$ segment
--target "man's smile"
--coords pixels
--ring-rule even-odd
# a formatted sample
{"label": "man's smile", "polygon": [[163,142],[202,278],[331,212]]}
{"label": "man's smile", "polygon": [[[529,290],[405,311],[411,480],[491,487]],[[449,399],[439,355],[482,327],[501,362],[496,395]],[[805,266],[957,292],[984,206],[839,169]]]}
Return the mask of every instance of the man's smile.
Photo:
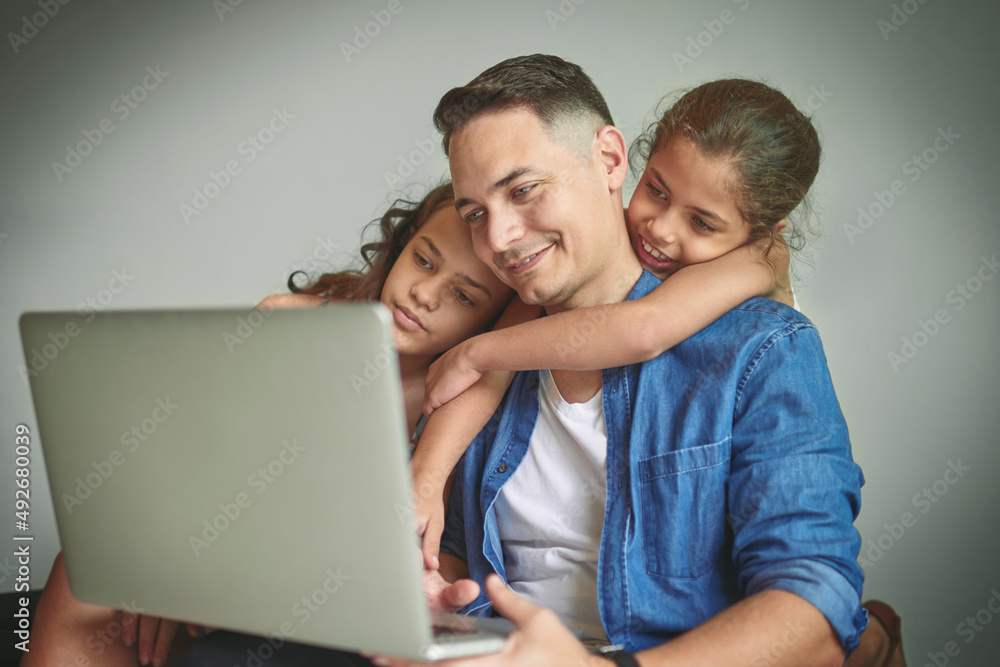
{"label": "man's smile", "polygon": [[536,265],[540,260],[553,246],[550,245],[538,251],[528,255],[523,256],[512,262],[506,263],[502,266],[506,271],[513,275],[519,275],[525,273]]}

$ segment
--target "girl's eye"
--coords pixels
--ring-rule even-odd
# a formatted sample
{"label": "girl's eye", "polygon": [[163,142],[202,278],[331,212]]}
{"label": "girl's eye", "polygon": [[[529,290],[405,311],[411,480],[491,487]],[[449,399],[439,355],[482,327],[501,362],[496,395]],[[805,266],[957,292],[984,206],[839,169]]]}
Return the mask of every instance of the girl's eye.
{"label": "girl's eye", "polygon": [[455,292],[459,302],[465,305],[475,305],[471,298],[466,295],[462,290],[456,288]]}
{"label": "girl's eye", "polygon": [[693,219],[695,225],[701,230],[707,232],[715,232],[716,230],[707,223],[701,219],[697,217]]}
{"label": "girl's eye", "polygon": [[667,199],[665,193],[664,193],[651,183],[646,184],[648,190],[652,196],[663,199]]}
{"label": "girl's eye", "polygon": [[431,268],[431,262],[425,258],[419,253],[415,251],[414,256],[416,264],[422,268]]}

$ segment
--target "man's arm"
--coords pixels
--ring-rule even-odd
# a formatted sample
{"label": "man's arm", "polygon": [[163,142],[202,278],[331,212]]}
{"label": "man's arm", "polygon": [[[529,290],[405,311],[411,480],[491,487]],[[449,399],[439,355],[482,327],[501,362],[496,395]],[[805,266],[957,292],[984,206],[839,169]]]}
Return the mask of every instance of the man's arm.
{"label": "man's arm", "polygon": [[773,588],[751,596],[730,607],[704,623],[669,642],[637,654],[636,658],[643,667],[682,665],[689,667],[737,665],[749,665],[753,667],[772,667],[813,665],[817,667],[840,666],[844,660],[844,652],[836,635],[823,614],[810,603],[794,594]]}
{"label": "man's arm", "polygon": [[857,645],[861,575],[856,560],[860,542],[853,523],[859,508],[861,473],[852,460],[846,426],[837,403],[819,338],[813,326],[793,325],[766,340],[740,378],[733,423],[731,473],[728,485],[728,517],[734,533],[733,556],[746,598],[674,640],[639,654],[640,665],[655,665],[842,665],[846,649]]}

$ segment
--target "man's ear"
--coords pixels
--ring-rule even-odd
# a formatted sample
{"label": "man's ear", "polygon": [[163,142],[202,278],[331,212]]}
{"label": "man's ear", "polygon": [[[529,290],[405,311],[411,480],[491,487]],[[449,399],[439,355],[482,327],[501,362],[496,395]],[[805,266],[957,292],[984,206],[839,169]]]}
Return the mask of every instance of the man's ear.
{"label": "man's ear", "polygon": [[598,129],[595,140],[595,149],[600,166],[602,170],[602,175],[606,174],[608,181],[609,190],[614,191],[621,190],[626,179],[628,168],[628,152],[625,140],[621,132],[615,127],[610,124]]}

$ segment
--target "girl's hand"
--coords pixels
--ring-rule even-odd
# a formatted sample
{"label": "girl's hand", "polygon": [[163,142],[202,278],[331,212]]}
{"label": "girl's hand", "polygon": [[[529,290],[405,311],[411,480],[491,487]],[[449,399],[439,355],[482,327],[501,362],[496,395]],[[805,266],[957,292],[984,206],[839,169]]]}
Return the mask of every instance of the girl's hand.
{"label": "girl's hand", "polygon": [[414,511],[418,529],[418,533],[422,539],[422,551],[424,566],[427,570],[437,570],[439,566],[439,555],[441,536],[443,532],[445,511],[444,502],[444,486],[439,485],[428,479],[423,479],[421,475],[417,473],[414,480]]}
{"label": "girl's hand", "polygon": [[165,662],[178,627],[178,622],[154,616],[122,612],[122,641],[125,646],[131,646],[138,636],[138,660],[141,665],[152,664],[156,667],[161,667]]}
{"label": "girl's hand", "polygon": [[426,377],[426,388],[423,408],[424,414],[428,415],[465,391],[482,377],[483,372],[473,367],[470,357],[470,352],[474,339],[468,339],[446,352],[431,365]]}

